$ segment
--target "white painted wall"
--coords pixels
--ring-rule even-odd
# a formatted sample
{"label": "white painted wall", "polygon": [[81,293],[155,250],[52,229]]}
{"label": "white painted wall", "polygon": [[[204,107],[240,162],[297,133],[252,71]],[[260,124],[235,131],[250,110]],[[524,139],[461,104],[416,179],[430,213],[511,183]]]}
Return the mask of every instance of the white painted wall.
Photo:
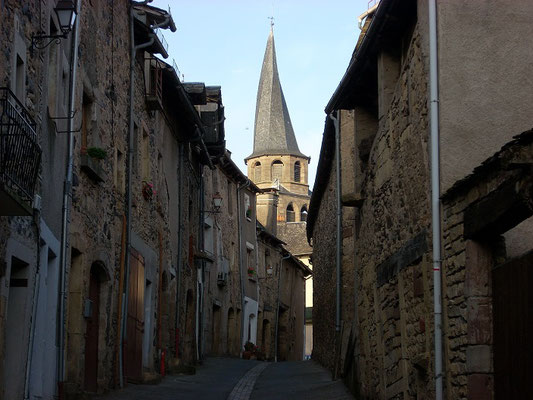
{"label": "white painted wall", "polygon": [[56,333],[59,268],[59,257],[60,243],[41,219],[41,236],[39,286],[35,322],[35,327],[31,366],[29,389],[30,399],[52,399],[56,395],[57,359]]}
{"label": "white painted wall", "polygon": [[243,350],[245,343],[249,340],[248,333],[248,329],[251,321],[250,337],[250,341],[255,344],[257,341],[257,325],[258,305],[257,301],[245,296],[244,314],[243,335],[242,334],[243,340],[241,344],[241,350]]}

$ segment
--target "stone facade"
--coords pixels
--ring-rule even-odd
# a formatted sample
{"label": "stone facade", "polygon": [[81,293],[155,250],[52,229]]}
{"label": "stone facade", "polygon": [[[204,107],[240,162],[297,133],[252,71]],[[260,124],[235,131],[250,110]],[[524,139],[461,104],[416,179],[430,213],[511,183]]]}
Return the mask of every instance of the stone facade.
{"label": "stone facade", "polygon": [[[63,191],[67,169],[69,88],[75,32],[45,48],[30,51],[32,35],[40,31],[56,34],[55,0],[34,3],[2,2],[0,6],[2,52],[8,56],[0,64],[1,86],[9,87],[13,93],[2,90],[1,114],[2,136],[5,132],[6,112],[11,104],[17,104],[18,112],[29,117],[17,122],[19,129],[32,130],[31,119],[35,121],[36,140],[42,151],[35,155],[39,177],[35,190],[37,200],[20,198],[0,207],[0,277],[3,285],[0,297],[0,398],[44,397],[80,398],[85,393],[104,392],[119,386],[121,346],[124,354],[123,375],[125,381],[150,381],[158,378],[162,365],[175,368],[194,364],[203,354],[201,339],[198,282],[204,256],[201,247],[203,165],[212,163],[205,145],[198,151],[198,129],[204,128],[199,114],[172,67],[153,56],[167,54],[158,38],[144,51],[137,51],[134,67],[132,121],[130,125],[130,3],[125,1],[81,3],[77,17],[79,45],[74,84],[72,191],[63,205]],[[176,30],[166,11],[137,4],[134,11],[135,44],[148,42],[152,34],[150,24],[163,23],[162,27]],[[63,207],[68,210],[66,245],[61,244]],[[8,193],[5,175],[1,175],[0,195]],[[2,163],[10,148],[2,138]],[[164,88],[160,93],[153,90],[158,84]],[[65,293],[61,294],[63,272]],[[27,163],[33,161],[28,152]]]}
{"label": "stone facade", "polygon": [[[531,283],[531,275],[524,275],[520,270],[520,260],[528,260],[532,235],[531,180],[526,170],[533,154],[532,140],[533,132],[527,131],[517,137],[475,170],[473,174],[458,182],[443,195],[443,245],[446,255],[443,261],[443,307],[445,311],[445,333],[444,342],[446,354],[446,393],[449,398],[481,398],[506,397],[512,391],[523,394],[528,382],[527,374],[522,373],[528,362],[524,353],[529,345],[524,340],[531,334],[527,325],[531,319],[520,314],[526,304],[516,299],[526,299],[527,288]],[[504,334],[507,329],[513,340],[506,342]],[[516,296],[509,296],[510,289]]]}
{"label": "stone facade", "polygon": [[[307,234],[313,245],[314,287],[314,358],[332,370],[333,375],[342,377],[353,392],[362,398],[434,398],[434,335],[432,242],[431,225],[428,99],[429,95],[427,10],[425,2],[383,0],[367,17],[350,67],[326,109],[328,113],[315,187],[311,201]],[[492,266],[524,260],[529,247],[520,240],[530,235],[528,198],[529,182],[520,172],[530,158],[529,133],[512,142],[474,171],[468,165],[483,154],[482,160],[491,154],[461,145],[464,151],[476,154],[454,162],[450,161],[464,153],[454,151],[467,135],[466,130],[451,128],[473,123],[459,112],[452,121],[441,119],[441,129],[447,136],[441,139],[445,187],[451,187],[442,199],[443,295],[443,317],[445,388],[447,398],[493,398],[495,393],[505,399],[505,380],[492,360],[499,357],[500,372],[504,374],[503,344],[492,347],[505,322],[518,324],[516,319],[493,319],[493,304],[500,305],[505,289],[497,297],[492,291],[498,288],[491,279],[496,273]],[[441,76],[441,91],[446,93],[446,106],[440,102],[441,109],[447,117],[470,89],[464,85],[459,89],[449,82],[449,70]],[[340,323],[336,326],[336,239],[340,229]],[[484,143],[493,153],[497,151],[502,137],[517,134],[511,128],[490,137],[484,129],[474,133],[484,135]],[[439,39],[449,37],[447,31],[456,30],[455,34],[482,29],[469,23],[465,30],[439,22]],[[480,95],[472,104],[497,119]],[[438,64],[453,69],[454,79],[460,81],[470,75],[459,76],[443,55]],[[335,222],[337,195],[342,205],[341,227]],[[335,152],[337,121],[339,135],[340,161]],[[527,5],[516,7],[517,15],[527,15]],[[520,338],[527,337],[531,331],[516,329]],[[519,371],[512,375],[517,377],[516,388],[524,381]],[[518,18],[515,33],[526,28]],[[520,360],[518,345],[509,350]],[[452,4],[439,3],[439,13]],[[490,71],[501,66],[496,63],[486,67]],[[340,165],[340,181],[337,185],[337,165]],[[517,124],[532,123],[523,117]],[[468,71],[480,71],[482,63]]]}
{"label": "stone facade", "polygon": [[305,289],[304,280],[311,276],[311,270],[283,247],[283,242],[270,233],[262,226],[258,224],[258,242],[259,256],[257,277],[261,284],[261,293],[259,305],[258,329],[257,344],[266,359],[282,361],[297,361],[302,359],[304,352],[304,337],[301,332],[304,323]]}

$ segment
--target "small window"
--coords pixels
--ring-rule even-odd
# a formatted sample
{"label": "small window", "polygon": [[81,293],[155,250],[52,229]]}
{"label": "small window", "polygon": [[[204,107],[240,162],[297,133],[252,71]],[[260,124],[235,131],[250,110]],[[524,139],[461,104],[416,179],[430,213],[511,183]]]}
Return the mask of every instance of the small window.
{"label": "small window", "polygon": [[294,165],[294,181],[296,182],[300,182],[301,176],[301,166],[299,161],[296,161]]}
{"label": "small window", "polygon": [[308,213],[306,204],[303,206],[302,207],[300,213],[300,221],[302,222],[306,222]]}
{"label": "small window", "polygon": [[150,155],[150,137],[147,129],[144,126],[142,130],[141,147],[141,171],[142,179],[147,181],[151,181]]}
{"label": "small window", "polygon": [[88,137],[90,136],[91,128],[92,113],[93,103],[91,99],[88,95],[84,93],[82,103],[82,116],[81,139],[81,145],[82,151],[86,150],[88,146]]}
{"label": "small window", "polygon": [[252,209],[251,204],[250,197],[248,194],[244,194],[244,204],[245,216],[250,222],[252,218]]}
{"label": "small window", "polygon": [[280,180],[282,179],[282,175],[283,163],[279,160],[277,160],[272,163],[272,181],[276,180],[276,179]]}
{"label": "small window", "polygon": [[286,211],[286,221],[289,222],[295,222],[295,216],[294,209],[292,203],[288,205]]}
{"label": "small window", "polygon": [[262,178],[261,174],[262,172],[261,168],[261,164],[260,162],[256,162],[254,166],[254,181],[256,182],[260,182]]}

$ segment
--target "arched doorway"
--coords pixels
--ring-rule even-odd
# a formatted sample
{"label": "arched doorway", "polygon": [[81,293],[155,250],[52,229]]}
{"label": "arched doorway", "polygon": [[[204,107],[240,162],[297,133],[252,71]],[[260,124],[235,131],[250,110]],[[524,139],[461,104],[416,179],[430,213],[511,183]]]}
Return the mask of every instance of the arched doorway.
{"label": "arched doorway", "polygon": [[213,305],[212,326],[212,343],[211,350],[214,355],[219,355],[220,351],[221,333],[221,307],[215,304]]}

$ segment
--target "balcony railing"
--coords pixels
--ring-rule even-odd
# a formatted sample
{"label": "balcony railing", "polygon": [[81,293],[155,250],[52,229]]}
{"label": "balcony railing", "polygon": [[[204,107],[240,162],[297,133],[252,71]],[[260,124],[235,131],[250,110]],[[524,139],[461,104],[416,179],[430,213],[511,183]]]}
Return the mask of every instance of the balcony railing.
{"label": "balcony railing", "polygon": [[36,131],[36,124],[30,116],[23,105],[9,89],[0,87],[0,189],[7,189],[13,195],[30,204],[33,200],[35,187],[39,169],[41,156],[41,149],[38,143]]}

